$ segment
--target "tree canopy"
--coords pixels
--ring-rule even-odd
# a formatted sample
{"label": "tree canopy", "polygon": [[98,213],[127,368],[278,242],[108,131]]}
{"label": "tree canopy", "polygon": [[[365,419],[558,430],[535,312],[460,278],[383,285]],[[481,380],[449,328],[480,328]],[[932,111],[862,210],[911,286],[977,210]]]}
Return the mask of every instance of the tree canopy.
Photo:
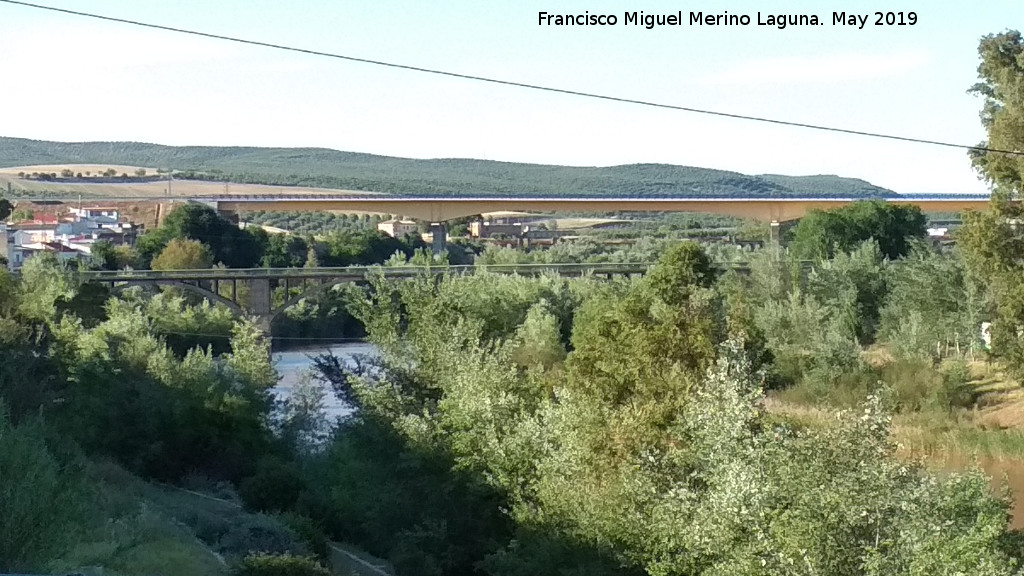
{"label": "tree canopy", "polygon": [[[973,163],[978,170],[994,187],[997,195],[1019,197],[1024,191],[1024,155],[1019,154],[1024,148],[1024,39],[1019,31],[1007,31],[1002,33],[989,35],[982,39],[978,48],[981,62],[978,68],[979,80],[969,91],[983,98],[981,120],[988,137],[971,154]],[[992,150],[1017,151],[1016,155]]]}
{"label": "tree canopy", "polygon": [[[1012,368],[1019,374],[1024,374],[1024,333],[1019,329],[1024,323],[1024,264],[1020,257],[1024,250],[1024,229],[1021,225],[1022,209],[1019,202],[1024,191],[1024,156],[991,151],[976,150],[971,153],[974,165],[993,187],[993,196],[989,212],[967,212],[964,225],[958,233],[958,243],[965,257],[965,262],[974,279],[985,287],[990,314],[993,352],[1008,359]],[[981,61],[978,70],[980,82],[970,90],[983,98],[981,119],[988,138],[979,146],[1002,150],[1024,150],[1024,40],[1018,31],[1008,31],[1003,33],[984,37],[979,46]]]}
{"label": "tree canopy", "polygon": [[213,255],[208,247],[204,243],[194,240],[183,238],[173,238],[152,261],[152,270],[175,270],[208,269],[213,265]]}
{"label": "tree canopy", "polygon": [[854,203],[839,209],[826,211],[814,210],[805,216],[791,232],[793,252],[800,257],[810,259],[821,259],[830,258],[839,252],[849,252],[866,240],[874,239],[883,255],[892,260],[908,254],[913,239],[924,237],[926,233],[926,220],[919,207],[896,205],[874,200]]}

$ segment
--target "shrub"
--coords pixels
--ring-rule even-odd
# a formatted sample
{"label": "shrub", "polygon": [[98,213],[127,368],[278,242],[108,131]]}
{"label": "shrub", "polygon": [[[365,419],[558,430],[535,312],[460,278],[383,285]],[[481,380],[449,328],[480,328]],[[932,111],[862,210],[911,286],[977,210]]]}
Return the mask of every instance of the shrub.
{"label": "shrub", "polygon": [[231,573],[235,576],[329,576],[330,572],[313,558],[286,554],[282,555],[257,554],[246,557]]}
{"label": "shrub", "polygon": [[85,518],[88,493],[82,480],[82,471],[74,464],[54,453],[46,443],[46,430],[37,421],[14,427],[8,423],[4,405],[0,401],[0,571],[38,570],[57,553],[71,544],[72,537]]}
{"label": "shrub", "polygon": [[291,513],[282,516],[281,520],[300,537],[309,550],[321,561],[328,564],[330,560],[330,548],[328,539],[322,526],[312,519],[307,516]]}
{"label": "shrub", "polygon": [[306,555],[308,551],[298,535],[294,531],[272,516],[259,514],[242,518],[231,526],[227,533],[223,535],[218,546],[221,553],[239,558],[255,553],[280,554],[291,554]]}
{"label": "shrub", "polygon": [[280,512],[292,509],[303,489],[303,482],[297,466],[273,457],[263,458],[258,464],[256,473],[242,482],[239,488],[239,494],[247,509],[265,512]]}

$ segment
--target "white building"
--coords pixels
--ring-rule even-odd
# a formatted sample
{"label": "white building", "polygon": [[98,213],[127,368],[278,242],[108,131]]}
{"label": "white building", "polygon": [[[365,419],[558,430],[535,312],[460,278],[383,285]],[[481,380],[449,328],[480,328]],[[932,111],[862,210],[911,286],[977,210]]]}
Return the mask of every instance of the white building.
{"label": "white building", "polygon": [[80,219],[102,221],[106,220],[115,223],[119,220],[119,209],[110,207],[88,207],[84,208],[71,208],[70,213]]}
{"label": "white building", "polygon": [[396,238],[403,238],[408,235],[417,233],[418,227],[417,222],[410,220],[401,220],[392,219],[380,222],[377,226],[378,230]]}

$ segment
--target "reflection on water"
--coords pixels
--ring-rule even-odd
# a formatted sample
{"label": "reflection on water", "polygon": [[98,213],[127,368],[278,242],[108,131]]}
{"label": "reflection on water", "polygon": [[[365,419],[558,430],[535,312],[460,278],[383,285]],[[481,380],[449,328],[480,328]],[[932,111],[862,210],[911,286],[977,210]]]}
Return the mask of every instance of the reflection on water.
{"label": "reflection on water", "polygon": [[[318,355],[330,352],[350,363],[353,357],[359,355],[376,356],[376,349],[372,344],[363,342],[356,342],[323,346],[316,346],[277,352],[272,355],[274,365],[280,375],[281,379],[275,389],[278,398],[286,398],[290,393],[292,388],[299,379],[304,371],[311,368],[313,364],[312,358]],[[335,397],[329,386],[325,386],[325,403],[329,417],[343,416],[351,413],[352,409]],[[320,383],[314,380],[315,385]]]}
{"label": "reflection on water", "polygon": [[1005,485],[1010,491],[1013,501],[1011,527],[1017,529],[1024,529],[1024,460],[1009,458],[1002,459],[989,456],[975,458],[961,453],[946,453],[927,457],[925,461],[929,465],[943,471],[953,471],[957,472],[974,468],[979,468],[991,478],[990,483],[995,494],[1001,493],[1005,480]]}

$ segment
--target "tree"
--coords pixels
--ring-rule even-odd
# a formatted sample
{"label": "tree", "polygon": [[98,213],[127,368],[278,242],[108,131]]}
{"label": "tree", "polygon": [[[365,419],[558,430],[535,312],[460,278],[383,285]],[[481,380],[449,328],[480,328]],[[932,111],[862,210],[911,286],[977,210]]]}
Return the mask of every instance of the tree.
{"label": "tree", "polygon": [[209,269],[213,264],[213,256],[209,248],[201,242],[194,240],[179,238],[173,238],[152,262],[152,269],[157,270]]}
{"label": "tree", "polygon": [[857,202],[839,209],[826,211],[813,210],[807,214],[791,232],[791,250],[799,258],[820,260],[833,257],[836,252],[849,252],[865,241],[874,239],[885,257],[893,260],[908,254],[914,238],[923,238],[926,234],[926,220],[919,207],[892,205],[879,200]]}
{"label": "tree", "polygon": [[[1018,30],[985,36],[978,45],[981,62],[978,68],[980,82],[973,86],[970,92],[984,98],[981,120],[987,132],[987,139],[979,144],[979,149],[971,150],[971,157],[974,165],[985,179],[994,186],[1000,198],[999,210],[1005,211],[1011,208],[1001,203],[1011,197],[1019,197],[1024,190],[1024,155],[989,151],[984,149],[1017,151],[1024,150],[1024,39]],[[1014,212],[1019,216],[1019,208]]]}
{"label": "tree", "polygon": [[[1018,203],[1024,190],[1024,156],[975,149],[970,154],[975,167],[994,189],[990,209],[984,213],[967,212],[964,217],[964,225],[958,232],[958,243],[963,252],[969,272],[987,287],[993,310],[991,333],[993,352],[1008,359],[1011,369],[1024,375],[1024,336],[1019,327],[1024,325],[1024,263],[1019,259],[1024,247],[1024,231],[1020,223],[1024,212]],[[1021,150],[1024,146],[1024,41],[1018,31],[1009,31],[984,37],[979,44],[980,64],[978,70],[980,81],[970,91],[984,98],[981,116],[988,138],[980,147],[1005,150]]]}
{"label": "tree", "polygon": [[310,246],[305,239],[300,236],[289,234],[271,234],[268,238],[267,244],[260,261],[261,266],[272,268],[300,267],[307,262]]}
{"label": "tree", "polygon": [[77,525],[81,524],[88,512],[88,499],[82,467],[78,462],[62,460],[48,445],[47,436],[48,432],[39,421],[13,427],[9,422],[4,404],[0,400],[0,476],[5,487],[0,492],[0,563],[1,571],[42,571],[47,562],[71,546]]}
{"label": "tree", "polygon": [[94,265],[106,270],[119,270],[138,266],[139,260],[138,254],[129,246],[120,245],[116,246],[105,240],[99,240],[93,244],[91,252],[92,258]]}
{"label": "tree", "polygon": [[11,220],[16,222],[34,220],[34,212],[30,210],[26,209],[18,208],[11,213]]}
{"label": "tree", "polygon": [[13,204],[8,200],[4,198],[0,198],[0,221],[3,221],[7,219],[7,217],[11,215],[13,211]]}
{"label": "tree", "polygon": [[262,229],[254,227],[244,230],[240,229],[237,224],[223,217],[211,207],[199,204],[186,204],[175,209],[167,217],[159,229],[149,232],[139,239],[137,248],[144,259],[151,259],[162,250],[172,238],[199,240],[208,246],[213,256],[213,262],[222,263],[230,268],[250,268],[258,265],[269,240],[266,234]]}
{"label": "tree", "polygon": [[319,260],[317,256],[315,244],[311,244],[309,247],[306,260],[304,264],[304,268],[318,268],[320,265]]}

